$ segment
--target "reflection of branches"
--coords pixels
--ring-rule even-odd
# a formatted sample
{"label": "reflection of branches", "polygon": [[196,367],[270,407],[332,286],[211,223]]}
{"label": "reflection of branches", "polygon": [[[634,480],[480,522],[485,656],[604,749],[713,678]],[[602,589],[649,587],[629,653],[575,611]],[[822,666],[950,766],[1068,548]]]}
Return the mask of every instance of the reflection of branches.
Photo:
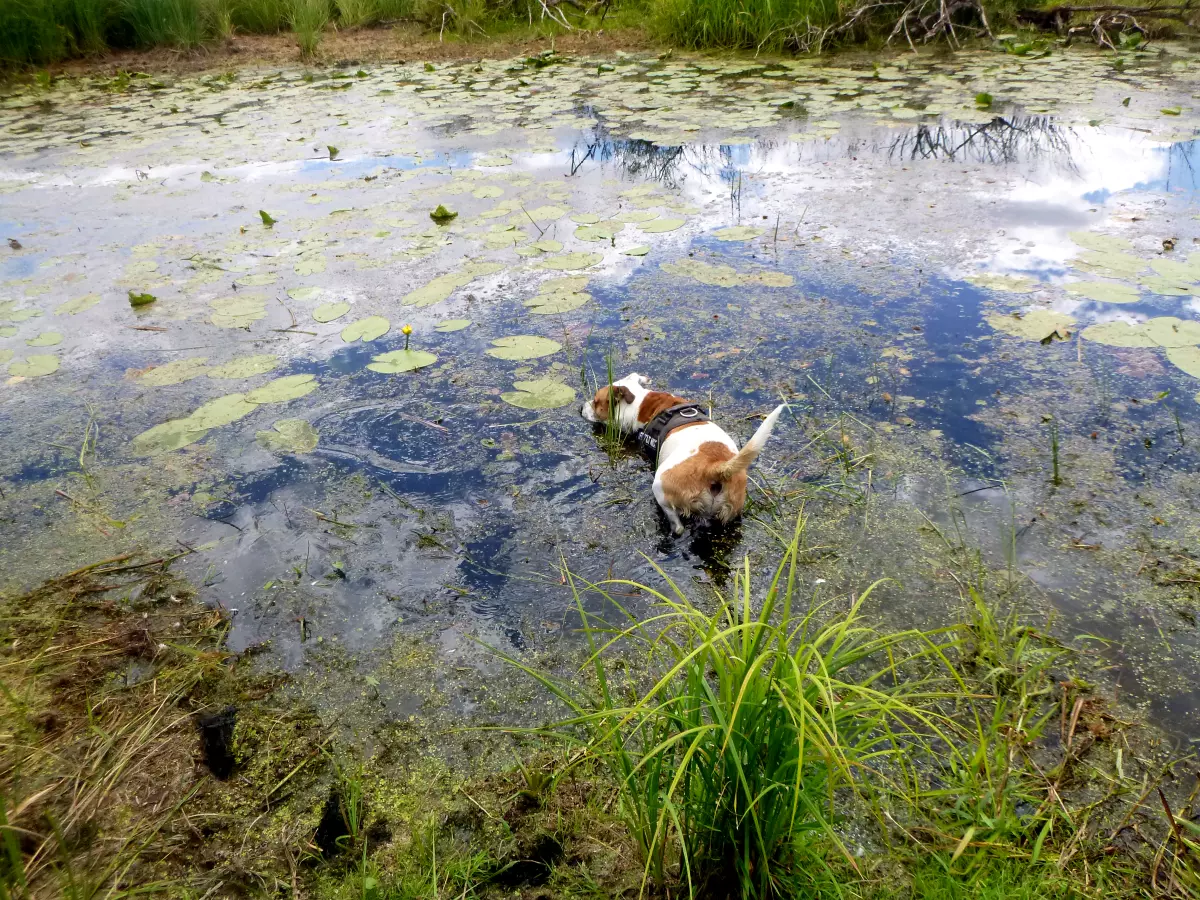
{"label": "reflection of branches", "polygon": [[[1168,160],[1167,164],[1166,189],[1170,190],[1174,187],[1181,187],[1195,191],[1200,185],[1193,159],[1200,147],[1200,140],[1193,140],[1171,144],[1167,149]],[[1181,170],[1180,174],[1186,177],[1190,184],[1173,185],[1172,181],[1175,175],[1177,166]]]}
{"label": "reflection of branches", "polygon": [[748,149],[742,146],[693,144],[660,145],[644,140],[612,138],[604,124],[598,124],[590,141],[576,145],[571,152],[571,175],[577,174],[589,160],[601,163],[614,163],[622,175],[659,182],[669,188],[677,188],[684,182],[688,168],[706,179],[717,177],[731,185],[731,199],[740,187],[740,168],[748,159]]}
{"label": "reflection of branches", "polygon": [[1023,117],[1009,118],[998,117],[983,125],[943,124],[923,124],[895,139],[889,149],[889,156],[911,159],[963,159],[978,163],[1012,163],[1039,156],[1057,155],[1069,171],[1075,170],[1068,130],[1054,123],[1050,117]]}

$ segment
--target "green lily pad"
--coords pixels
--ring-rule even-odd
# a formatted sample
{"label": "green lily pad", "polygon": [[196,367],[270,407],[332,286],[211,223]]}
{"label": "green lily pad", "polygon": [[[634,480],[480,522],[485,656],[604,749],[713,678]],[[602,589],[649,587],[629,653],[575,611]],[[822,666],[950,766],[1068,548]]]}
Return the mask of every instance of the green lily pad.
{"label": "green lily pad", "polygon": [[561,344],[550,339],[529,335],[499,337],[492,342],[493,346],[484,352],[497,359],[512,360],[524,360],[538,358],[550,355],[561,350]]}
{"label": "green lily pad", "polygon": [[660,218],[639,225],[638,227],[642,232],[655,234],[671,232],[680,228],[687,222],[682,218]]}
{"label": "green lily pad", "polygon": [[157,298],[153,295],[149,293],[137,293],[131,290],[128,293],[128,299],[131,307],[136,308],[147,306],[155,302]]}
{"label": "green lily pad", "polygon": [[255,404],[280,403],[303,397],[317,388],[317,383],[313,374],[298,374],[277,378],[260,387],[245,394],[246,400]]}
{"label": "green lily pad", "polygon": [[344,328],[341,334],[342,341],[350,343],[360,339],[364,342],[369,342],[377,339],[387,333],[390,328],[390,323],[386,318],[379,316],[370,316],[351,323]]}
{"label": "green lily pad", "polygon": [[1085,249],[1103,253],[1131,251],[1134,249],[1131,243],[1126,239],[1097,232],[1081,231],[1069,232],[1068,237],[1077,245]]}
{"label": "green lily pad", "polygon": [[1152,347],[1156,345],[1147,333],[1144,324],[1133,324],[1121,321],[1111,321],[1092,325],[1082,331],[1081,336],[1090,341],[1109,346],[1129,348]]}
{"label": "green lily pad", "polygon": [[1149,264],[1148,260],[1127,253],[1111,252],[1086,251],[1078,256],[1074,263],[1075,268],[1093,273],[1115,277],[1132,277],[1146,269]]}
{"label": "green lily pad", "polygon": [[266,301],[264,296],[260,294],[248,293],[214,300],[209,304],[214,308],[210,320],[214,326],[227,328],[249,328],[253,322],[266,317]]}
{"label": "green lily pad", "polygon": [[515,391],[502,393],[500,397],[503,401],[519,408],[532,410],[553,409],[568,405],[575,400],[576,393],[573,388],[561,382],[548,378],[514,382]]}
{"label": "green lily pad", "polygon": [[237,284],[244,286],[262,286],[274,284],[278,278],[277,274],[269,273],[259,273],[248,275],[238,279]]}
{"label": "green lily pad", "polygon": [[19,330],[13,326],[0,326],[0,338],[5,338],[15,336]]}
{"label": "green lily pad", "polygon": [[236,358],[216,367],[209,369],[207,373],[210,378],[241,379],[265,373],[273,370],[279,365],[279,358],[271,353]]}
{"label": "green lily pad", "polygon": [[435,354],[420,350],[402,349],[375,356],[366,368],[373,371],[386,374],[396,374],[410,371],[429,366],[436,362],[438,358]]}
{"label": "green lily pad", "polygon": [[1172,316],[1151,318],[1143,326],[1148,337],[1158,346],[1166,348],[1173,348],[1200,345],[1200,321],[1180,319]]}
{"label": "green lily pad", "polygon": [[302,302],[309,301],[319,296],[323,292],[319,287],[311,286],[303,286],[289,289],[286,294],[293,299]]}
{"label": "green lily pad", "polygon": [[258,431],[255,439],[266,449],[277,452],[306,453],[314,449],[319,442],[319,432],[305,419],[282,419],[274,423],[272,431]]}
{"label": "green lily pad", "polygon": [[57,371],[59,367],[59,357],[52,355],[31,355],[23,360],[10,363],[8,371],[11,376],[31,377],[38,377],[48,375]]}
{"label": "green lily pad", "polygon": [[574,252],[556,256],[547,257],[538,263],[541,268],[562,271],[569,271],[583,269],[600,263],[603,258],[601,254],[584,252]]}
{"label": "green lily pad", "polygon": [[465,286],[478,277],[499,271],[505,267],[498,263],[472,263],[465,266],[458,272],[438,276],[422,287],[410,292],[402,298],[402,304],[420,307],[430,306],[447,299],[458,288]]}
{"label": "green lily pad", "polygon": [[468,327],[472,324],[472,320],[468,319],[452,319],[441,322],[434,326],[434,330],[440,333],[453,333],[464,329]]}
{"label": "green lily pad", "polygon": [[208,430],[196,427],[188,416],[187,418],[172,420],[153,427],[134,437],[131,444],[134,453],[140,455],[150,455],[174,451],[202,439]]}
{"label": "green lily pad", "polygon": [[978,273],[967,278],[966,280],[982,288],[1013,293],[1030,293],[1036,288],[1036,283],[1027,277],[988,273]]}
{"label": "green lily pad", "polygon": [[1200,253],[1194,253],[1187,260],[1177,259],[1156,259],[1150,263],[1150,267],[1159,275],[1172,281],[1187,284],[1200,282]]}
{"label": "green lily pad", "polygon": [[1101,302],[1118,303],[1129,303],[1138,302],[1140,295],[1136,287],[1124,283],[1096,281],[1081,281],[1066,284],[1064,289],[1070,293]]}
{"label": "green lily pad", "polygon": [[652,220],[658,218],[658,213],[647,210],[630,210],[618,214],[612,217],[612,221],[627,224],[641,224]]}
{"label": "green lily pad", "polygon": [[987,317],[988,323],[997,330],[1026,340],[1043,341],[1056,335],[1063,338],[1068,337],[1075,323],[1073,318],[1067,315],[1049,310],[1038,309],[1022,314],[1007,315],[993,314]]}
{"label": "green lily pad", "polygon": [[99,294],[91,293],[73,299],[59,305],[55,310],[56,314],[76,315],[85,311],[100,303],[101,298]]}
{"label": "green lily pad", "polygon": [[570,216],[571,221],[583,225],[595,224],[601,221],[601,216],[590,213],[578,213]]}
{"label": "green lily pad", "polygon": [[43,332],[33,338],[27,339],[26,344],[32,347],[44,347],[55,346],[61,343],[63,338],[62,334],[58,332]]}
{"label": "green lily pad", "polygon": [[1200,378],[1200,347],[1179,347],[1167,349],[1166,354],[1168,360],[1185,373],[1196,378]]}
{"label": "green lily pad", "polygon": [[600,223],[591,225],[582,225],[576,228],[574,235],[579,240],[591,242],[610,242],[624,226],[620,223]]}
{"label": "green lily pad", "polygon": [[13,359],[14,355],[15,355],[13,350],[5,348],[0,348],[0,365],[6,364]]}
{"label": "green lily pad", "polygon": [[337,319],[349,312],[351,305],[348,303],[339,301],[321,304],[312,311],[312,318],[319,323],[327,323]]}
{"label": "green lily pad", "polygon": [[540,293],[536,296],[527,300],[523,301],[523,305],[533,314],[553,314],[569,312],[581,307],[591,300],[591,295],[585,292],[554,292],[552,293]]}
{"label": "green lily pad", "polygon": [[430,218],[436,223],[440,225],[448,223],[457,217],[458,213],[447,209],[444,205],[440,204],[429,213]]}
{"label": "green lily pad", "polygon": [[1149,276],[1139,279],[1138,284],[1143,289],[1159,295],[1168,296],[1187,296],[1197,290],[1188,283],[1181,283],[1177,280],[1158,276]]}
{"label": "green lily pad", "polygon": [[187,417],[190,429],[197,430],[206,430],[230,424],[250,414],[257,408],[255,403],[248,401],[247,396],[241,393],[234,393],[216,398],[200,406]]}
{"label": "green lily pad", "polygon": [[165,386],[178,384],[195,378],[208,373],[208,357],[196,357],[177,360],[152,368],[136,377],[139,384],[151,386]]}
{"label": "green lily pad", "polygon": [[318,252],[304,253],[296,261],[293,266],[294,271],[300,275],[306,275],[320,273],[326,271],[326,261],[324,255]]}
{"label": "green lily pad", "polygon": [[718,240],[727,242],[742,241],[747,241],[758,237],[765,233],[765,229],[746,226],[730,226],[713,231],[711,235]]}
{"label": "green lily pad", "polygon": [[643,257],[648,254],[651,249],[650,245],[640,245],[623,250],[624,255],[636,257]]}
{"label": "green lily pad", "polygon": [[745,283],[743,278],[733,267],[726,265],[711,265],[699,260],[691,258],[686,258],[673,262],[662,264],[661,269],[670,274],[693,279],[701,283],[714,286],[727,287],[739,286]]}
{"label": "green lily pad", "polygon": [[559,241],[552,239],[542,239],[532,243],[532,247],[544,253],[559,253],[563,248],[563,244]]}
{"label": "green lily pad", "polygon": [[259,215],[262,223],[265,227],[270,228],[278,221],[266,211],[259,209]]}

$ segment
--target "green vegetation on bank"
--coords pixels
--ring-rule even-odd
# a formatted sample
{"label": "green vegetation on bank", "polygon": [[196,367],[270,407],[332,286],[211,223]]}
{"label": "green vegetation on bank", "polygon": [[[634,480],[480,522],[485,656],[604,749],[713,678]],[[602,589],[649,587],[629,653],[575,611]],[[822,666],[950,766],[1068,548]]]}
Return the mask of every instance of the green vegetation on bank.
{"label": "green vegetation on bank", "polygon": [[[745,560],[726,592],[618,581],[590,585],[563,569],[583,625],[576,670],[551,657],[507,658],[519,693],[491,674],[481,695],[491,699],[469,723],[434,702],[419,716],[372,733],[370,754],[346,723],[319,720],[282,676],[221,648],[226,619],[194,602],[166,559],[117,558],[70,573],[0,605],[0,897],[267,896],[410,900],[523,896],[559,900],[608,897],[1013,898],[1189,897],[1200,889],[1200,831],[1191,815],[1198,795],[1190,762],[1151,752],[1071,670],[1070,653],[1026,621],[1014,592],[963,556],[961,621],[936,631],[882,632],[868,622],[884,581],[846,598],[810,585],[812,564],[829,548],[812,545],[802,517],[793,536],[780,536],[781,562],[764,568]],[[394,664],[419,682],[436,684],[438,662],[419,641]],[[560,720],[521,727],[513,719],[544,714],[555,697]],[[631,596],[649,601],[640,615],[620,605]],[[367,677],[363,696],[378,698],[379,680]],[[470,762],[450,762],[454,745]]]}
{"label": "green vegetation on bank", "polygon": [[932,0],[874,4],[859,0],[608,0],[587,4],[568,0],[544,5],[538,0],[0,0],[0,69],[46,65],[73,58],[95,58],[110,50],[165,47],[189,50],[225,40],[234,34],[272,34],[291,31],[304,56],[312,55],[327,29],[358,28],[400,22],[415,23],[440,37],[477,39],[521,28],[545,34],[565,34],[568,30],[625,27],[640,29],[665,45],[693,49],[814,50],[845,41],[868,41],[886,38],[907,15],[915,18],[903,30],[911,38],[947,37],[951,42],[981,33],[984,15],[993,29],[1015,25],[1016,0],[973,0],[955,5],[952,18],[942,21],[928,15]]}

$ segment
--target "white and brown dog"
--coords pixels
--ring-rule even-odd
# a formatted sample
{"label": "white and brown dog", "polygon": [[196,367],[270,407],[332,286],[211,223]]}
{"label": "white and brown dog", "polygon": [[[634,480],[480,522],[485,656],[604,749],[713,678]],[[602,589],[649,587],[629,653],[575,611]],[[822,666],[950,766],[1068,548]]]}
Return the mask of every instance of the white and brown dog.
{"label": "white and brown dog", "polygon": [[698,406],[670,393],[650,390],[648,377],[633,373],[598,390],[592,400],[582,406],[582,417],[593,423],[607,423],[611,416],[623,433],[638,435],[644,447],[657,453],[657,467],[652,491],[676,535],[683,533],[682,516],[710,518],[727,524],[741,514],[746,500],[747,470],[761,452],[785,406],[781,404],[769,414],[746,445],[739,450],[731,436],[705,416]]}

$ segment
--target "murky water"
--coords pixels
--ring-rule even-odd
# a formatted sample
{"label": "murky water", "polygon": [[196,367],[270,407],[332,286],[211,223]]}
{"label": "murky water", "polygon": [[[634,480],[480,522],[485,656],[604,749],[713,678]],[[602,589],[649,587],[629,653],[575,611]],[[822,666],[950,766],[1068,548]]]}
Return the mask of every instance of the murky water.
{"label": "murky water", "polygon": [[[362,668],[399,634],[433,635],[452,654],[468,632],[518,649],[560,633],[570,613],[559,568],[653,580],[649,558],[680,580],[718,583],[745,552],[764,560],[804,497],[815,526],[846,543],[813,570],[816,590],[848,589],[890,574],[879,613],[905,624],[943,625],[954,611],[942,553],[981,552],[985,565],[1023,582],[1058,634],[1096,651],[1101,674],[1175,730],[1195,737],[1200,535],[1195,477],[1200,446],[1200,214],[1197,56],[1176,46],[1122,60],[1083,50],[1036,59],[993,54],[780,64],[698,58],[487,62],[434,68],[413,65],[334,73],[250,72],[166,84],[144,76],[15,91],[0,105],[0,238],[0,358],[12,376],[2,390],[3,566],[14,585],[140,542],[192,551],[180,560],[210,600],[235,609],[233,647],[265,641],[293,671],[339,648]],[[640,459],[609,460],[577,408],[611,360],[714,407],[714,416],[742,441],[781,395],[794,407],[759,465],[750,515],[733,530],[666,537]],[[442,225],[429,218],[439,203],[457,215]],[[1057,428],[1060,472],[1055,484],[1051,432]]]}

